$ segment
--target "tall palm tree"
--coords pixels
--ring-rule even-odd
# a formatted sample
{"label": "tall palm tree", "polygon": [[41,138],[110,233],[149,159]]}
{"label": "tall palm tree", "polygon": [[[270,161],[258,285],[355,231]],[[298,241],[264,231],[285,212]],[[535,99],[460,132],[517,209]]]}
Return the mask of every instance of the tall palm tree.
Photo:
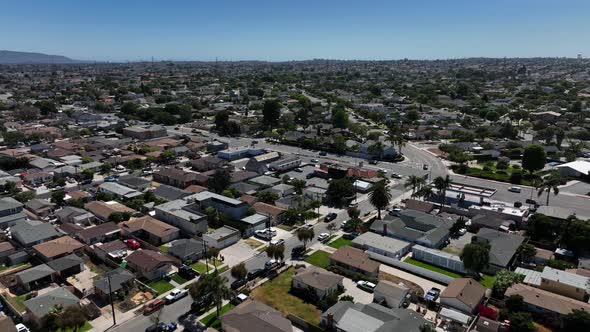
{"label": "tall palm tree", "polygon": [[433,191],[431,186],[426,185],[422,187],[415,193],[416,198],[417,197],[422,197],[420,198],[425,199],[430,197],[433,195]]}
{"label": "tall palm tree", "polygon": [[425,178],[414,175],[410,175],[404,185],[405,188],[411,187],[412,189],[412,197],[414,196],[417,190],[421,189],[421,188],[425,183]]}
{"label": "tall palm tree", "polygon": [[205,274],[195,283],[190,286],[189,292],[194,299],[196,299],[206,294],[212,297],[213,304],[216,304],[217,316],[219,318],[221,306],[223,299],[230,299],[232,291],[227,285],[228,280],[225,276],[221,276],[216,270],[213,273]]}
{"label": "tall palm tree", "polygon": [[265,251],[268,257],[272,259],[277,259],[275,260],[282,261],[284,258],[284,254],[285,248],[284,244],[282,244],[276,245],[272,244],[267,247]]}
{"label": "tall palm tree", "polygon": [[559,187],[558,187],[561,183],[561,177],[559,173],[554,172],[549,175],[545,177],[539,185],[538,190],[538,194],[539,198],[545,191],[547,194],[546,203],[547,207],[549,205],[550,195],[551,191],[556,197],[559,193]]}
{"label": "tall palm tree", "polygon": [[434,179],[434,185],[438,192],[441,201],[441,205],[445,205],[446,203],[446,192],[449,187],[450,187],[451,183],[451,181],[449,175],[448,175],[444,178],[440,176]]}
{"label": "tall palm tree", "polygon": [[369,194],[369,200],[372,205],[378,210],[378,219],[381,219],[381,210],[386,208],[389,204],[391,200],[392,196],[390,192],[388,191],[384,181],[380,181],[375,187]]}
{"label": "tall palm tree", "polygon": [[315,234],[313,228],[301,227],[297,232],[297,237],[299,241],[303,242],[305,248],[306,248],[307,242],[311,241],[315,236]]}

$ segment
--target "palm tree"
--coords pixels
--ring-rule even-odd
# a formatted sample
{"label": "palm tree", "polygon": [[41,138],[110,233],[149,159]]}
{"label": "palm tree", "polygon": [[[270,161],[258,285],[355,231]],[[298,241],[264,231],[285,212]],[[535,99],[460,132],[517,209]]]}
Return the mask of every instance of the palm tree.
{"label": "palm tree", "polygon": [[416,197],[420,197],[423,199],[425,199],[430,197],[433,195],[433,191],[431,186],[426,185],[426,186],[421,187],[415,194]]}
{"label": "palm tree", "polygon": [[547,194],[546,204],[548,207],[550,198],[550,193],[553,192],[553,194],[557,196],[559,193],[559,187],[558,187],[561,183],[561,177],[559,173],[554,172],[547,176],[543,180],[539,185],[538,194],[539,198],[545,191]]}
{"label": "palm tree", "polygon": [[369,194],[369,200],[372,205],[378,210],[378,219],[381,219],[381,210],[386,208],[389,204],[392,197],[391,193],[388,191],[384,181],[380,181],[375,187]]}
{"label": "palm tree", "polygon": [[415,194],[417,189],[418,190],[422,188],[421,187],[425,184],[425,178],[414,175],[410,175],[404,185],[405,188],[411,187],[412,189],[412,198]]}
{"label": "palm tree", "polygon": [[315,236],[315,234],[313,228],[301,227],[297,232],[297,237],[299,241],[303,242],[305,249],[306,247],[307,242],[311,241]]}
{"label": "palm tree", "polygon": [[221,276],[216,270],[212,273],[202,275],[198,281],[190,286],[189,291],[191,295],[195,300],[207,294],[212,297],[213,304],[216,304],[217,316],[218,318],[220,314],[220,310],[223,299],[229,299],[231,296],[231,289],[227,287],[228,278]]}
{"label": "palm tree", "polygon": [[276,259],[278,261],[282,261],[284,258],[284,254],[285,248],[284,244],[274,245],[272,244],[267,247],[265,251],[268,257],[272,259]]}
{"label": "palm tree", "polygon": [[449,175],[448,175],[444,178],[440,176],[434,179],[434,184],[436,189],[437,189],[439,197],[441,201],[441,205],[445,205],[446,203],[446,192],[450,185],[451,185],[451,181]]}

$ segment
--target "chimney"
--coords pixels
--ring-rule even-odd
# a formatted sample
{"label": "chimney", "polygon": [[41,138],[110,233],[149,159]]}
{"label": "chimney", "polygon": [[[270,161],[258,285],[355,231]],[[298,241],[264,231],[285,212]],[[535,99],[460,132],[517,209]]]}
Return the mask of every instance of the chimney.
{"label": "chimney", "polygon": [[387,235],[387,224],[384,223],[383,226],[383,235]]}

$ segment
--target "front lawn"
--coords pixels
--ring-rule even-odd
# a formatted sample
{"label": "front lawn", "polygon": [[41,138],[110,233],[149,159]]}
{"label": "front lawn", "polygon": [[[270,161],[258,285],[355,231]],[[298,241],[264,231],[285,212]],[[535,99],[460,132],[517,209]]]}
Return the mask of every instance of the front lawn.
{"label": "front lawn", "polygon": [[339,238],[329,243],[329,246],[334,248],[337,249],[342,248],[340,247],[348,246],[352,244],[352,240],[345,239],[342,237]]}
{"label": "front lawn", "polygon": [[[84,322],[86,323],[81,327],[76,330],[78,332],[83,332],[88,331],[94,327],[88,322]],[[76,331],[72,328],[68,328],[64,329],[58,329],[57,332],[71,332]]]}
{"label": "front lawn", "polygon": [[173,279],[176,283],[181,284],[182,284],[188,281],[188,280],[181,276],[177,273],[173,274],[171,277],[172,281]]}
{"label": "front lawn", "polygon": [[156,281],[148,283],[147,285],[158,293],[159,295],[165,293],[170,290],[171,290],[175,287],[174,286],[168,282],[164,280],[158,280],[160,281]]}
{"label": "front lawn", "polygon": [[[201,321],[201,323],[208,327],[214,328],[215,329],[220,330],[221,326],[221,322],[217,315],[217,311],[215,310],[214,312],[208,315],[204,318]],[[220,316],[229,311],[233,309],[234,307],[235,306],[230,303],[227,304],[221,307],[220,312]]]}
{"label": "front lawn", "polygon": [[[201,274],[206,274],[207,272],[207,265],[204,263],[200,262],[196,262],[190,265],[195,270]],[[209,267],[209,271],[211,271],[212,267],[210,265]]]}
{"label": "front lawn", "polygon": [[313,324],[319,325],[321,316],[321,311],[312,304],[306,303],[301,299],[291,294],[290,291],[295,268],[290,268],[274,279],[265,283],[251,292],[250,296],[255,299],[273,307],[285,315],[292,314]]}
{"label": "front lawn", "polygon": [[[412,259],[413,258],[406,258],[404,262],[417,266],[454,278],[472,277],[473,276],[464,275],[460,273],[452,271],[432,265],[427,263]],[[491,276],[486,274],[482,274],[483,278],[478,282],[485,287],[491,289],[493,286],[495,280],[495,276]]]}
{"label": "front lawn", "polygon": [[330,264],[330,258],[331,254],[327,252],[320,250],[319,250],[305,258],[305,261],[313,265],[323,268],[327,268]]}

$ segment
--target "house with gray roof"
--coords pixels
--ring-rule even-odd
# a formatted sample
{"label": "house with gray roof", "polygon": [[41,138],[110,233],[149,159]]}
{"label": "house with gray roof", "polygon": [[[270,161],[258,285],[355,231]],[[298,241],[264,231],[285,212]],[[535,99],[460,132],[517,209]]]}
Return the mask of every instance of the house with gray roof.
{"label": "house with gray roof", "polygon": [[[116,269],[105,273],[102,278],[94,281],[95,295],[102,297],[104,299],[108,299],[109,294],[112,290],[113,295],[122,290],[127,290],[133,287],[133,282],[136,277],[133,273],[123,268],[120,267]],[[109,283],[109,276],[110,278],[110,286]]]}
{"label": "house with gray roof", "polygon": [[10,197],[0,198],[0,229],[5,229],[8,227],[14,226],[17,222],[26,220],[26,217],[23,211],[24,205],[20,202]]}
{"label": "house with gray roof", "polygon": [[16,273],[15,276],[17,284],[24,289],[28,291],[35,289],[40,288],[54,281],[54,277],[56,276],[56,271],[52,268],[46,264],[42,264]]}
{"label": "house with gray roof", "polygon": [[189,239],[181,239],[173,241],[167,252],[168,254],[178,258],[183,262],[189,261],[191,263],[196,261],[203,257],[205,249],[205,241],[198,239],[191,238]]}
{"label": "house with gray roof", "polygon": [[486,243],[490,246],[489,257],[489,265],[485,272],[487,273],[494,274],[500,270],[508,267],[514,262],[514,258],[518,249],[525,239],[524,237],[515,234],[511,234],[486,228],[481,228],[477,234],[477,235],[472,238],[472,242]]}
{"label": "house with gray roof", "polygon": [[234,228],[228,226],[224,226],[219,228],[214,231],[209,233],[203,234],[203,239],[208,247],[213,247],[218,249],[222,249],[232,245],[240,240],[241,236],[240,231]]}
{"label": "house with gray roof", "polygon": [[406,296],[410,293],[410,289],[406,286],[402,284],[396,284],[389,281],[384,280],[380,280],[377,284],[374,290],[373,295],[373,302],[385,306],[389,308],[401,308],[406,300]]}
{"label": "house with gray roof", "polygon": [[52,214],[56,205],[56,204],[52,203],[47,200],[34,198],[25,203],[25,208],[34,215],[38,218],[44,218]]}
{"label": "house with gray roof", "polygon": [[95,216],[91,213],[84,209],[79,208],[71,206],[66,206],[61,209],[54,212],[55,215],[61,223],[68,223],[80,225],[89,225],[95,220]]}
{"label": "house with gray roof", "polygon": [[23,304],[27,310],[27,316],[28,320],[35,322],[38,327],[43,327],[45,323],[45,319],[54,306],[60,306],[64,308],[71,306],[78,305],[80,300],[65,287],[59,287],[36,297],[23,302]]}
{"label": "house with gray roof", "polygon": [[12,227],[11,230],[12,238],[23,246],[28,247],[58,238],[60,235],[51,224],[35,220],[22,220]]}
{"label": "house with gray roof", "polygon": [[419,332],[422,325],[429,323],[422,315],[411,310],[401,308],[395,309],[390,309],[374,303],[368,304],[353,303],[346,301],[340,301],[322,314],[321,321],[321,326],[328,330],[333,330],[341,332],[385,332],[392,331]]}
{"label": "house with gray roof", "polygon": [[450,228],[455,221],[446,219],[423,212],[412,210],[402,210],[396,218],[396,216],[387,215],[381,220],[376,220],[371,226],[371,231],[380,234],[425,246],[431,248],[441,248],[450,236]]}
{"label": "house with gray roof", "polygon": [[192,194],[190,192],[171,186],[162,184],[158,186],[153,190],[153,192],[156,197],[164,199],[169,201],[183,198]]}
{"label": "house with gray roof", "polygon": [[292,280],[292,288],[293,288],[305,291],[309,291],[313,290],[318,298],[322,298],[329,293],[336,292],[344,287],[343,284],[343,277],[323,269],[313,266],[303,267],[296,270]]}
{"label": "house with gray roof", "polygon": [[99,185],[99,191],[102,192],[113,195],[121,199],[131,199],[142,195],[142,193],[136,190],[122,185],[114,182],[105,182]]}
{"label": "house with gray roof", "polygon": [[75,254],[71,254],[48,262],[47,265],[53,269],[60,277],[64,279],[75,274],[77,274],[84,270],[84,260]]}
{"label": "house with gray roof", "polygon": [[248,299],[241,303],[233,309],[227,312],[220,317],[222,329],[224,331],[257,332],[263,331],[266,332],[292,332],[293,328],[291,322],[287,319],[278,311],[261,302]]}
{"label": "house with gray roof", "polygon": [[131,175],[126,175],[128,176],[121,176],[119,179],[118,183],[127,187],[134,189],[138,191],[143,192],[148,189],[151,185],[151,181],[143,178]]}
{"label": "house with gray roof", "polygon": [[255,213],[255,214],[245,217],[239,220],[240,223],[243,227],[242,231],[245,236],[252,236],[256,230],[262,230],[266,228],[267,224],[270,220],[269,217],[261,214]]}
{"label": "house with gray roof", "polygon": [[155,218],[174,226],[191,235],[202,234],[206,232],[208,228],[208,225],[206,216],[198,210],[193,209],[190,202],[184,199],[179,199],[158,205],[154,207],[155,213]]}
{"label": "house with gray roof", "polygon": [[381,235],[371,232],[366,232],[353,239],[352,244],[355,247],[382,255],[391,258],[399,259],[409,252],[412,246],[409,242]]}
{"label": "house with gray roof", "polygon": [[540,284],[539,288],[557,294],[578,300],[586,302],[588,301],[588,295],[590,292],[590,278],[566,271],[564,271],[545,266],[540,276]]}

